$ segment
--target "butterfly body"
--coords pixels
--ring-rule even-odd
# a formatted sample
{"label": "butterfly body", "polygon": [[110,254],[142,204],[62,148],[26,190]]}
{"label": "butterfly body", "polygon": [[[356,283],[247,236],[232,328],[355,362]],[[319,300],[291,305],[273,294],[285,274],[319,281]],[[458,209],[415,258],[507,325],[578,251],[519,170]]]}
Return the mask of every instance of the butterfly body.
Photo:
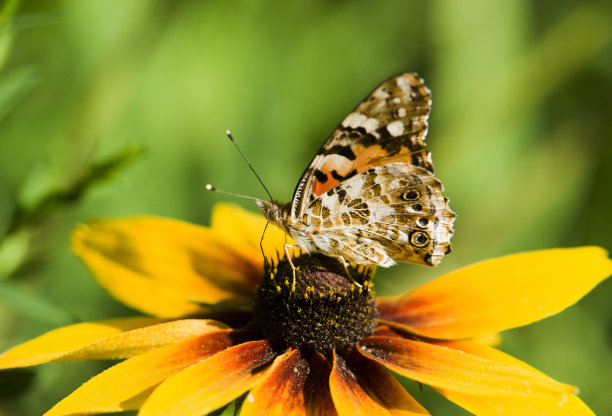
{"label": "butterfly body", "polygon": [[430,92],[416,74],[403,74],[385,81],[378,87],[345,118],[323,145],[301,177],[290,203],[284,204],[274,201],[257,201],[260,209],[268,221],[280,227],[304,250],[340,258],[354,264],[373,265],[388,267],[399,261],[435,266],[449,251],[455,215],[448,206],[448,200],[442,196],[443,186],[433,175],[433,166],[429,152],[425,151],[424,138],[427,131],[427,119],[431,106]]}

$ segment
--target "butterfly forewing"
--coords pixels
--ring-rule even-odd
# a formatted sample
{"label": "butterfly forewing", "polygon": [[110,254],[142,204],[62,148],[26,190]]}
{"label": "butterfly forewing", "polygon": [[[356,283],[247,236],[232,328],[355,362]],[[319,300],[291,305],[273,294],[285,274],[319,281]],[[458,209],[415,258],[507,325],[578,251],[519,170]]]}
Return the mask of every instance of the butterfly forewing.
{"label": "butterfly forewing", "polygon": [[296,218],[300,218],[301,210],[313,199],[354,175],[379,164],[387,163],[385,159],[401,157],[403,161],[434,171],[428,153],[424,149],[424,140],[427,130],[427,120],[431,107],[431,95],[421,78],[414,74],[402,74],[383,82],[346,117],[325,142],[303,174],[296,188],[292,203],[292,215]]}

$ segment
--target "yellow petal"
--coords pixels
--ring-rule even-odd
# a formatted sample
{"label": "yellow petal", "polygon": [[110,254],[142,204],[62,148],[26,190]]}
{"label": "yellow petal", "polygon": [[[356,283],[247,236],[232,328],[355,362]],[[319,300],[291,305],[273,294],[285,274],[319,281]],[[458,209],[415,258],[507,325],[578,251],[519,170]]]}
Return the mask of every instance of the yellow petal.
{"label": "yellow petal", "polygon": [[140,416],[164,415],[169,416],[200,416],[218,408],[231,401],[250,389],[266,374],[265,367],[275,359],[275,354],[270,344],[266,341],[251,341],[222,351],[209,358],[194,365],[167,380],[154,391],[141,409]]}
{"label": "yellow petal", "polygon": [[[240,244],[244,250],[251,250],[262,262],[260,243],[266,224],[265,218],[260,214],[256,214],[245,210],[236,205],[223,203],[215,205],[212,215],[211,222],[211,226],[215,231],[228,237],[233,237],[235,242]],[[294,241],[279,228],[271,225],[267,227],[263,241],[264,254],[268,257],[276,257],[276,253],[284,254],[284,244],[295,245]]]}
{"label": "yellow petal", "polygon": [[450,400],[474,414],[481,416],[522,416],[526,415],[549,416],[596,416],[579,398],[574,395],[568,395],[561,398],[556,398],[537,396],[522,397],[518,396],[479,396],[454,392],[437,390],[443,395]]}
{"label": "yellow petal", "polygon": [[450,273],[424,285],[400,300],[379,300],[378,305],[382,323],[398,327],[427,337],[445,339],[469,338],[528,324],[558,313],[576,302],[612,273],[612,262],[607,257],[606,251],[598,247],[583,247],[570,249],[554,249],[511,255],[474,264]]}
{"label": "yellow petal", "polygon": [[334,353],[334,366],[329,380],[332,397],[339,416],[368,416],[372,415],[387,416],[408,416],[429,415],[429,413],[412,398],[395,378],[386,371],[383,367],[353,351],[347,355],[346,359],[342,356]]}
{"label": "yellow petal", "polygon": [[369,336],[360,341],[360,352],[365,356],[380,363],[389,369],[411,379],[442,389],[475,395],[511,395],[521,397],[537,395],[555,398],[559,400],[564,396],[575,391],[574,387],[563,384],[549,378],[538,372],[513,363],[484,358],[454,348],[421,341],[389,336]]}
{"label": "yellow petal", "polygon": [[[475,414],[485,416],[496,416],[500,415],[509,416],[535,415],[542,416],[594,416],[593,412],[575,395],[569,394],[561,397],[534,395],[523,396],[511,395],[499,395],[493,396],[469,394],[453,391],[447,391],[440,389],[435,389],[443,395],[460,406]],[[475,342],[467,341],[459,341],[446,344],[450,347],[485,358],[522,367],[533,371],[537,371],[523,362],[512,357],[500,351]]]}
{"label": "yellow petal", "polygon": [[126,358],[141,354],[166,345],[215,331],[228,328],[228,326],[220,322],[202,319],[185,319],[151,326],[134,330],[113,336],[90,344],[65,356],[62,360],[101,359],[113,359]]}
{"label": "yellow petal", "polygon": [[216,353],[233,345],[237,341],[235,332],[230,330],[224,330],[207,334],[177,343],[165,346],[122,362],[106,370],[88,381],[52,408],[45,416],[115,412],[134,409],[138,407],[144,396],[150,394],[150,390],[164,380],[182,370]]}
{"label": "yellow petal", "polygon": [[29,366],[58,360],[71,353],[98,341],[116,336],[129,331],[162,323],[163,321],[159,319],[143,317],[124,318],[77,324],[54,330],[13,348],[0,355],[0,369]]}
{"label": "yellow petal", "polygon": [[223,302],[249,302],[262,273],[262,259],[252,253],[243,251],[229,238],[223,237],[207,228],[169,219],[150,217],[140,217],[130,219],[98,220],[76,227],[72,234],[72,249],[81,258],[101,284],[117,298],[132,307],[153,315],[163,317],[177,317],[200,312],[204,309],[197,303],[212,304]]}

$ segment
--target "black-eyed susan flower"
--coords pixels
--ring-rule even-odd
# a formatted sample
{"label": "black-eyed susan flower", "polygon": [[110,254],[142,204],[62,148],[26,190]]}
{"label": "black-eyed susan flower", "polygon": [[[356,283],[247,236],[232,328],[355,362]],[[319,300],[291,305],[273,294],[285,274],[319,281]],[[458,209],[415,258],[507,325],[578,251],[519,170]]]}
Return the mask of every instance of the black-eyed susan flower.
{"label": "black-eyed susan flower", "polygon": [[[593,415],[586,405],[577,398],[574,387],[555,381],[522,362],[478,341],[483,335],[535,322],[558,312],[577,301],[612,272],[612,263],[602,249],[595,247],[545,250],[508,256],[471,265],[441,277],[400,298],[375,299],[368,270],[350,269],[360,286],[346,279],[343,267],[333,259],[305,254],[292,259],[297,270],[297,285],[292,287],[292,270],[286,259],[262,264],[259,242],[264,220],[239,209],[224,205],[215,208],[210,229],[172,220],[151,217],[95,221],[74,229],[72,247],[104,287],[124,303],[155,317],[135,317],[79,324],[57,329],[1,354],[0,368],[22,367],[54,361],[98,359],[126,359],[92,378],[51,409],[47,415],[89,414],[139,409],[141,415],[202,415],[246,394],[240,415],[419,415],[428,414],[386,369],[432,387],[445,397],[477,415]],[[284,238],[279,230],[266,235],[266,254],[283,246]]]}

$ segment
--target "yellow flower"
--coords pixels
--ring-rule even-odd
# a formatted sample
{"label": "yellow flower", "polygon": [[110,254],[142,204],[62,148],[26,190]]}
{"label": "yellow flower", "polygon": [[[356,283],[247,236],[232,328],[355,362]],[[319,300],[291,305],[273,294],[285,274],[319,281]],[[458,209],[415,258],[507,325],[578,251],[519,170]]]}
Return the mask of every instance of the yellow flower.
{"label": "yellow flower", "polygon": [[[210,228],[154,217],[95,221],[74,230],[72,246],[101,284],[120,300],[152,316],[109,320],[73,325],[50,332],[1,354],[0,368],[14,368],[50,362],[95,359],[125,359],[85,383],[49,411],[48,415],[88,414],[140,409],[142,415],[200,415],[217,409],[248,392],[239,415],[417,415],[428,414],[384,368],[429,386],[476,415],[593,415],[586,405],[576,397],[574,387],[555,381],[522,362],[478,341],[484,335],[534,322],[559,312],[577,301],[612,272],[612,263],[601,248],[554,249],[513,255],[474,264],[441,277],[402,297],[375,300],[367,271],[350,269],[363,286],[351,284],[329,259],[306,255],[294,259],[298,272],[297,287],[292,291],[292,272],[286,261],[262,265],[259,242],[264,220],[235,207],[220,205],[215,209]],[[285,238],[280,231],[268,230],[263,251],[271,253],[281,248]]]}

